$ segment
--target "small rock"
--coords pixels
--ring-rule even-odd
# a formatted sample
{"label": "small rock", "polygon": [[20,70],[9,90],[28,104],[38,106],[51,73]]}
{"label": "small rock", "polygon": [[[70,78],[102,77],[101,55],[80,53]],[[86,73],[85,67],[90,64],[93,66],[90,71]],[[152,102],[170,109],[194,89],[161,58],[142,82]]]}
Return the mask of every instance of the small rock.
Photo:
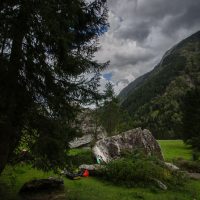
{"label": "small rock", "polygon": [[97,174],[99,170],[103,168],[103,166],[98,164],[90,165],[82,164],[84,165],[80,165],[79,168],[80,170],[85,169],[87,169],[88,170],[90,175],[96,175]]}
{"label": "small rock", "polygon": [[159,180],[157,179],[153,179],[159,188],[163,190],[167,190],[168,189],[166,185]]}
{"label": "small rock", "polygon": [[101,165],[97,164],[95,164],[91,165],[83,164],[79,166],[79,169],[86,169],[90,171],[93,170],[97,170],[102,168]]}
{"label": "small rock", "polygon": [[178,169],[180,168],[175,165],[171,163],[165,162],[166,167],[170,170],[175,171],[180,170]]}
{"label": "small rock", "polygon": [[200,180],[200,173],[189,173],[188,171],[187,176],[188,174],[189,178],[197,180]]}

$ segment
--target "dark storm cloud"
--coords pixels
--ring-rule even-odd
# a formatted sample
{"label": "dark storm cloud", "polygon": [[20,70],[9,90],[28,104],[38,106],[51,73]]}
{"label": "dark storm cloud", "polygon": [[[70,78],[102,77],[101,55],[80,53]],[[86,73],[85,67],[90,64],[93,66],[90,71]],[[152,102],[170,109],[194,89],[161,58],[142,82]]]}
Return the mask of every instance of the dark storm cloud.
{"label": "dark storm cloud", "polygon": [[[102,48],[97,55],[97,59],[102,60],[100,61],[110,60],[111,64],[108,70],[113,73],[112,80],[116,87],[121,86],[116,90],[118,91],[129,82],[146,72],[150,70],[158,63],[165,51],[186,37],[199,30],[200,30],[200,0],[108,0],[110,29],[100,40]],[[119,83],[120,80],[126,80]]]}
{"label": "dark storm cloud", "polygon": [[117,37],[133,39],[138,42],[142,42],[148,37],[151,32],[152,27],[158,26],[162,29],[163,33],[167,33],[171,34],[173,32],[177,32],[179,28],[189,28],[195,24],[199,24],[200,14],[200,0],[175,0],[171,1],[161,0],[138,0],[137,3],[130,3],[130,0],[124,0],[123,5],[119,6],[120,1],[122,5],[122,1],[116,0],[110,2],[109,6],[111,11],[122,18],[125,24],[119,28],[119,32],[115,33]]}
{"label": "dark storm cloud", "polygon": [[174,32],[176,32],[180,29],[189,29],[195,26],[196,24],[197,26],[199,25],[200,17],[200,1],[198,0],[196,2],[192,2],[192,4],[187,6],[186,8],[182,8],[182,12],[181,12],[172,18],[167,22],[163,28],[163,33],[170,35]]}

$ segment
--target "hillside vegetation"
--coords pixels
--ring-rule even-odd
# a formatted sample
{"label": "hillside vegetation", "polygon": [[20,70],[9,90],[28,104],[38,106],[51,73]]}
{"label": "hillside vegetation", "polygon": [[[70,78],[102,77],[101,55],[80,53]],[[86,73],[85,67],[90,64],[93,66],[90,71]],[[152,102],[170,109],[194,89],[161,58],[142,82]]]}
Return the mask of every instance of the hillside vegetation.
{"label": "hillside vegetation", "polygon": [[183,122],[183,115],[184,107],[183,103],[185,95],[191,90],[200,84],[200,33],[199,31],[181,42],[168,51],[166,53],[158,65],[150,72],[137,79],[124,89],[119,95],[122,107],[129,112],[134,121],[134,126],[137,127],[139,126],[150,129],[156,138],[164,139],[175,138],[180,138],[182,132]]}

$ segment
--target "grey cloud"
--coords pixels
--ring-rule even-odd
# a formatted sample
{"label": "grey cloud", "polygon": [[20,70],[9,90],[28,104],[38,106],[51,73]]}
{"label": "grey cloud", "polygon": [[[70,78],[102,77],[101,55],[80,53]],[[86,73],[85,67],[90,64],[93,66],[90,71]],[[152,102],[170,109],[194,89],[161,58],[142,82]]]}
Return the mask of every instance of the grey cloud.
{"label": "grey cloud", "polygon": [[117,54],[114,56],[114,60],[115,62],[113,63],[115,67],[121,67],[129,65],[133,65],[132,66],[137,64],[142,61],[143,62],[150,60],[153,57],[152,54],[148,53],[146,54],[142,54],[142,53],[136,56],[137,55],[127,55]]}
{"label": "grey cloud", "polygon": [[112,80],[118,90],[124,85],[141,75],[152,69],[159,61],[166,50],[167,50],[180,41],[191,34],[200,29],[200,0],[122,0],[108,0],[108,4],[110,12],[109,16],[110,28],[108,32],[101,38],[100,42],[102,47],[96,58],[102,61],[110,60],[111,62],[110,66],[107,70],[113,72]]}
{"label": "grey cloud", "polygon": [[116,82],[116,85],[122,84],[127,85],[129,84],[129,81],[126,79],[120,79],[120,80]]}
{"label": "grey cloud", "polygon": [[[175,0],[171,1],[161,0],[139,0],[137,4],[135,2],[134,7],[129,5],[131,1],[125,0],[123,5],[119,6],[123,1],[115,0],[110,2],[111,10],[116,14],[123,18],[124,26],[120,27],[117,33],[116,32],[116,37],[127,38],[136,40],[138,42],[143,42],[149,35],[151,31],[152,27],[157,27],[157,26],[161,27],[163,33],[168,33],[177,32],[177,28],[184,26],[186,28],[194,25],[195,22],[199,24],[200,12],[199,13],[200,5],[200,0]],[[167,18],[171,19],[169,21],[165,20]],[[112,9],[113,7],[116,9]]]}
{"label": "grey cloud", "polygon": [[182,11],[183,12],[176,16],[175,16],[168,21],[166,25],[165,23],[165,27],[163,27],[163,33],[169,35],[173,34],[173,32],[177,32],[180,29],[189,29],[195,26],[196,25],[198,26],[200,23],[200,1],[196,1],[196,2],[190,5]]}
{"label": "grey cloud", "polygon": [[133,26],[131,25],[127,25],[129,26],[125,28],[127,29],[123,29],[119,31],[116,35],[116,37],[120,38],[124,38],[133,40],[137,41],[142,42],[147,38],[150,33],[150,24],[149,24],[146,22],[142,22],[137,25]]}

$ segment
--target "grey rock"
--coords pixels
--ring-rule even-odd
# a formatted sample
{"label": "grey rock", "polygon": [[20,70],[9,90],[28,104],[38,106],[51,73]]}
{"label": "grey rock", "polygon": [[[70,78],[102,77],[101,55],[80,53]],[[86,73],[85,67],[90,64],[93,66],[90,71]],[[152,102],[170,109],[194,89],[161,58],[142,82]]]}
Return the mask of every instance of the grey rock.
{"label": "grey rock", "polygon": [[143,130],[140,128],[135,128],[137,129],[130,130],[126,132],[110,137],[105,138],[98,141],[96,143],[92,150],[95,157],[106,163],[113,159],[119,158],[124,150],[131,150],[140,149],[147,155],[152,155],[156,156],[161,160],[163,160],[163,157],[160,146],[153,136],[150,131],[145,129]]}
{"label": "grey rock", "polygon": [[86,169],[90,172],[88,173],[93,176],[94,175],[95,176],[98,172],[98,171],[104,167],[103,165],[95,164],[91,165],[83,164],[79,166],[79,168],[80,170],[85,169]]}
{"label": "grey rock", "polygon": [[165,162],[166,167],[170,170],[175,171],[180,170],[178,169],[180,168],[175,165],[171,163]]}
{"label": "grey rock", "polygon": [[187,174],[189,178],[196,180],[200,180],[200,173],[190,173],[188,172]]}
{"label": "grey rock", "polygon": [[154,181],[160,189],[165,190],[167,190],[168,189],[166,185],[159,180],[157,179],[153,179]]}
{"label": "grey rock", "polygon": [[89,171],[97,171],[103,168],[104,166],[105,165],[95,164],[91,165],[83,164],[79,166],[79,169],[87,169]]}
{"label": "grey rock", "polygon": [[79,166],[79,169],[86,169],[90,171],[93,170],[97,170],[101,169],[101,165],[97,164],[90,165],[84,164],[83,164]]}
{"label": "grey rock", "polygon": [[69,147],[72,148],[76,148],[82,146],[83,146],[90,143],[93,139],[93,135],[91,134],[87,135],[85,135],[81,137],[77,138],[79,137],[77,137],[73,140],[69,142]]}
{"label": "grey rock", "polygon": [[[85,135],[81,137],[77,137],[73,140],[69,142],[69,147],[72,148],[84,147],[89,144],[94,140],[94,135],[92,134],[87,134],[89,135]],[[102,139],[106,137],[106,134],[104,133],[98,133],[97,137],[98,141],[100,139]]]}

